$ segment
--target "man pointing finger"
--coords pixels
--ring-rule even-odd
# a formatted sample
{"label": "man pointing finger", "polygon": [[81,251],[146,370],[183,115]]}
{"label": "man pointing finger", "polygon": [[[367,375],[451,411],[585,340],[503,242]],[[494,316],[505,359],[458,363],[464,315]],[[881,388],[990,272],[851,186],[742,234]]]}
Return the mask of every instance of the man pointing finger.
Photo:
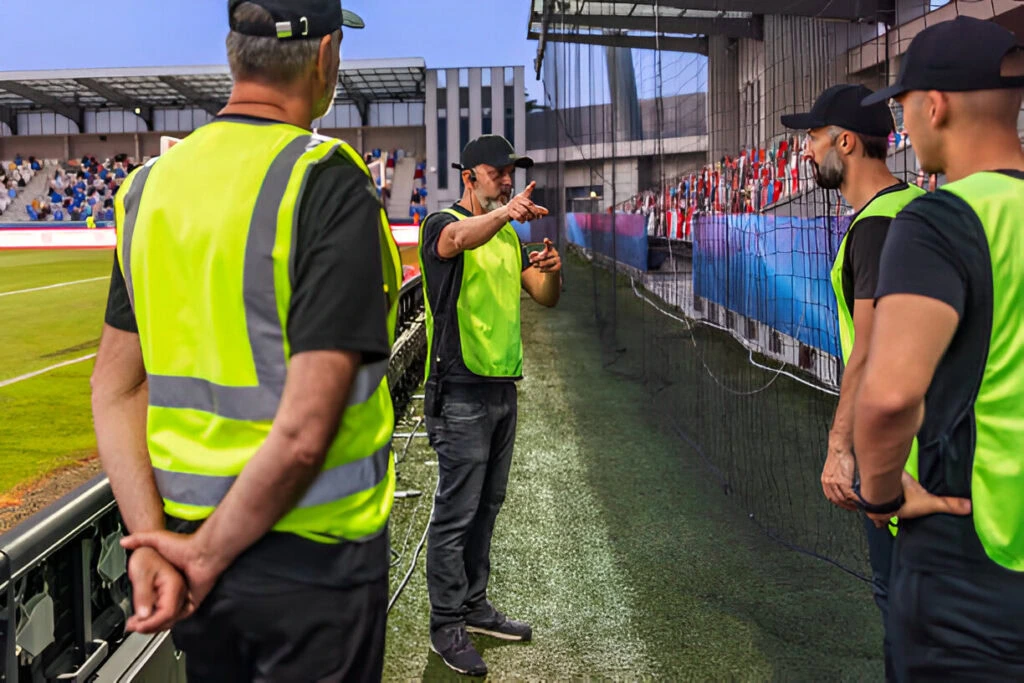
{"label": "man pointing finger", "polygon": [[491,539],[497,515],[505,498],[517,423],[517,382],[522,376],[523,359],[520,329],[520,294],[524,288],[536,302],[549,307],[558,304],[561,288],[561,259],[549,241],[543,253],[524,258],[523,247],[509,220],[528,221],[547,215],[548,210],[532,202],[533,182],[520,194],[512,196],[512,173],[533,164],[529,158],[516,156],[511,144],[501,136],[488,135],[468,143],[459,164],[466,189],[460,202],[425,219],[421,231],[420,256],[427,305],[428,359],[425,410],[428,436],[438,454],[439,480],[429,532],[427,575],[431,607],[431,647],[449,667],[463,674],[484,675],[488,668],[468,638],[467,631],[513,641],[527,641],[533,636],[529,624],[508,619],[487,600]]}

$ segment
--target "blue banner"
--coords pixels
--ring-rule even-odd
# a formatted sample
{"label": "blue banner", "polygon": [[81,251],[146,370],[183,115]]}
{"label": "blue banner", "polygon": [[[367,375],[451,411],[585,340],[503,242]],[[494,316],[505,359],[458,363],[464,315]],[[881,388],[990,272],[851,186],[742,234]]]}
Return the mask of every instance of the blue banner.
{"label": "blue banner", "polygon": [[849,219],[780,217],[749,214],[699,216],[694,231],[693,272],[695,291],[697,295],[797,339],[807,345],[836,356],[840,355],[836,304],[830,283],[830,270],[842,236],[848,228]]}
{"label": "blue banner", "polygon": [[569,241],[585,248],[615,259],[620,262],[642,271],[648,270],[648,240],[645,216],[636,214],[589,214],[575,213],[566,215],[567,237]]}

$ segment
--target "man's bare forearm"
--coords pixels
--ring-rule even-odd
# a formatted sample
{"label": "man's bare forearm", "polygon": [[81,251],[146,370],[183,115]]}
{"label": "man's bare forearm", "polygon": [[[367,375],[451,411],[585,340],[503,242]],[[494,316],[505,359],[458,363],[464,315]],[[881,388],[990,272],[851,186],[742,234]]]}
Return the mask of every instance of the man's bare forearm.
{"label": "man's bare forearm", "polygon": [[532,268],[524,272],[524,285],[533,300],[542,306],[553,307],[557,305],[560,299],[562,284],[561,272],[547,273],[542,273]]}
{"label": "man's bare forearm", "polygon": [[358,353],[310,352],[293,357],[281,409],[267,439],[247,464],[215,511],[197,533],[197,540],[204,555],[210,557],[218,570],[222,570],[247,548],[263,536],[287,513],[295,507],[322,469],[326,454],[337,433],[353,380],[360,366],[361,358]]}
{"label": "man's bare forearm", "polygon": [[267,533],[299,501],[320,472],[323,460],[313,458],[303,461],[290,454],[292,447],[283,439],[272,434],[244,469],[214,513],[203,525],[198,533],[202,538],[202,547],[215,550],[221,569],[231,564],[237,556]]}
{"label": "man's bare forearm", "polygon": [[148,385],[143,383],[133,390],[121,395],[108,395],[101,389],[93,393],[94,424],[101,463],[108,477],[122,516],[130,533],[144,531],[161,530],[165,528],[162,500],[156,485],[148,452],[146,429],[148,402]]}
{"label": "man's bare forearm", "polygon": [[881,504],[896,499],[902,490],[902,476],[913,440],[923,420],[924,408],[923,400],[902,404],[885,404],[879,401],[876,393],[865,387],[858,397],[855,412],[854,443],[861,480],[861,492],[863,497],[871,503]]}
{"label": "man's bare forearm", "polygon": [[852,450],[854,437],[853,420],[856,396],[860,387],[866,365],[866,354],[861,352],[859,348],[854,348],[844,372],[840,390],[840,395],[829,437],[829,448],[839,450]]}
{"label": "man's bare forearm", "polygon": [[465,251],[475,249],[485,244],[495,236],[509,221],[509,214],[506,206],[489,213],[457,221],[445,226],[439,241],[438,252],[442,258],[452,258]]}

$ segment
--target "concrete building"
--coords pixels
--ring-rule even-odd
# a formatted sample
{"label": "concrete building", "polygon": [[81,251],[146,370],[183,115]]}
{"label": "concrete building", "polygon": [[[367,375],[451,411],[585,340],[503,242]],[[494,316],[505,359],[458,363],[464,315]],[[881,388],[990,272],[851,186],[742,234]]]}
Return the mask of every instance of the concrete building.
{"label": "concrete building", "polygon": [[[0,159],[34,156],[45,159],[67,160],[89,155],[104,159],[123,153],[139,160],[158,155],[162,136],[181,137],[210,121],[226,103],[232,86],[227,66],[132,68],[15,72],[0,72]],[[488,67],[430,70],[423,59],[347,60],[340,71],[335,108],[313,126],[318,132],[345,140],[362,152],[403,150],[407,157],[426,166],[422,181],[427,189],[427,208],[432,211],[455,200],[461,194],[459,173],[450,167],[469,137],[486,132],[500,133],[512,140],[520,154],[526,154],[525,67]],[[407,207],[395,200],[388,213],[395,219],[408,219]],[[411,197],[414,165],[404,170],[410,174],[407,197]],[[404,194],[396,178],[392,197]],[[516,184],[525,185],[525,172],[521,172]]]}

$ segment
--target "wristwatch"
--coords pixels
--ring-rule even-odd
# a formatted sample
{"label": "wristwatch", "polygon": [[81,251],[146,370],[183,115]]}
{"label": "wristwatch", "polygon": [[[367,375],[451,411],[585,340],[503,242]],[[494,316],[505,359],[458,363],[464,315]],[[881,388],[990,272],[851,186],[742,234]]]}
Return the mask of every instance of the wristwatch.
{"label": "wristwatch", "polygon": [[895,513],[905,504],[905,496],[902,490],[897,498],[889,502],[881,504],[872,504],[865,500],[861,494],[860,486],[860,482],[856,482],[852,488],[852,490],[857,499],[855,504],[861,510],[870,514],[881,514],[890,515]]}

